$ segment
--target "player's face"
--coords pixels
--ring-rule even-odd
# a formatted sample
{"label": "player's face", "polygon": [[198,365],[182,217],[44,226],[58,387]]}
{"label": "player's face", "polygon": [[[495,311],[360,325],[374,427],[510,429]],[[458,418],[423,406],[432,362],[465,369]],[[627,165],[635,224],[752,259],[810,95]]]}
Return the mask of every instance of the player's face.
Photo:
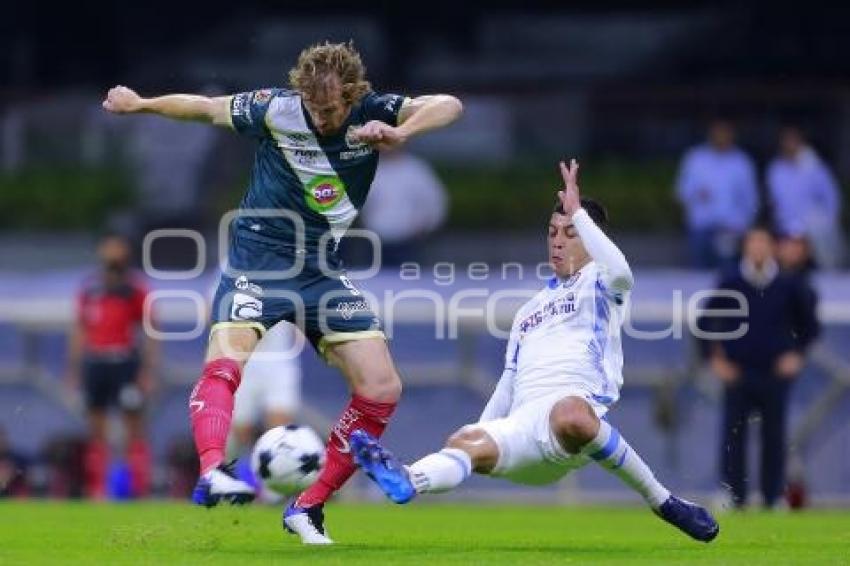
{"label": "player's face", "polygon": [[323,88],[311,93],[307,93],[303,95],[304,104],[317,131],[324,136],[331,135],[339,131],[349,114],[352,106],[345,102],[342,95],[342,90],[338,80],[329,83]]}
{"label": "player's face", "polygon": [[578,234],[570,219],[565,215],[553,212],[548,228],[548,241],[549,262],[558,277],[567,277],[582,267],[588,261],[588,255]]}

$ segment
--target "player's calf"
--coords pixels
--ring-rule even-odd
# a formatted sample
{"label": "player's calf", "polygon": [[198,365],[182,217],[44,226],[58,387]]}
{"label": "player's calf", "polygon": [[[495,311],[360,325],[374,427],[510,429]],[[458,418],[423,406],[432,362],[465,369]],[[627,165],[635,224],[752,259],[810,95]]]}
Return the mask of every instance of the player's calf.
{"label": "player's calf", "polygon": [[565,451],[574,454],[583,454],[617,476],[641,495],[653,509],[658,509],[670,496],[670,492],[658,482],[651,470],[620,434],[618,430],[605,421],[598,418],[589,403],[577,397],[568,397],[555,404],[550,413],[550,425]]}

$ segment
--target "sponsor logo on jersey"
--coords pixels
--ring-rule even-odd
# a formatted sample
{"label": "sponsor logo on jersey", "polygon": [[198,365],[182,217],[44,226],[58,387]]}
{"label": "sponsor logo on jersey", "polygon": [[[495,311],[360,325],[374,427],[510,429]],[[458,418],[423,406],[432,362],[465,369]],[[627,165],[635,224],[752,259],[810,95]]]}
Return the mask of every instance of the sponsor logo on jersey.
{"label": "sponsor logo on jersey", "polygon": [[237,289],[244,291],[249,291],[257,295],[262,295],[263,291],[260,286],[249,281],[245,275],[240,275],[236,280],[234,284]]}
{"label": "sponsor logo on jersey", "polygon": [[253,296],[242,293],[236,293],[234,296],[231,311],[231,320],[248,320],[255,319],[262,316],[263,308],[262,301]]}
{"label": "sponsor logo on jersey", "polygon": [[339,278],[341,282],[352,294],[356,296],[360,296],[361,292],[356,288],[349,278],[345,275],[340,275]]}
{"label": "sponsor logo on jersey", "polygon": [[268,102],[272,97],[272,91],[269,89],[262,89],[254,92],[253,102],[257,104],[264,104]]}
{"label": "sponsor logo on jersey", "polygon": [[533,330],[545,322],[555,317],[565,315],[571,315],[577,312],[576,299],[575,293],[571,292],[546,303],[539,309],[529,315],[519,324],[520,333],[525,334]]}
{"label": "sponsor logo on jersey", "polygon": [[290,144],[295,147],[306,147],[311,140],[311,134],[302,132],[285,132],[284,135],[287,139]]}
{"label": "sponsor logo on jersey", "polygon": [[323,213],[334,207],[343,197],[345,193],[345,187],[341,179],[335,176],[322,175],[313,178],[306,186],[306,197],[308,206],[316,212]]}
{"label": "sponsor logo on jersey", "polygon": [[307,166],[314,164],[319,157],[320,153],[318,150],[304,149],[296,149],[293,153],[294,158],[299,164]]}
{"label": "sponsor logo on jersey", "polygon": [[374,149],[370,145],[362,148],[354,150],[346,151],[341,151],[339,154],[340,160],[347,161],[367,156],[373,153]]}
{"label": "sponsor logo on jersey", "polygon": [[349,320],[358,312],[364,312],[369,311],[369,305],[364,299],[359,301],[342,302],[337,305],[336,310],[345,320]]}
{"label": "sponsor logo on jersey", "polygon": [[384,107],[387,112],[396,112],[396,106],[403,98],[399,95],[390,95],[388,100]]}
{"label": "sponsor logo on jersey", "polygon": [[234,96],[232,102],[232,117],[240,117],[246,120],[249,124],[253,124],[253,119],[250,110],[250,93],[241,93]]}

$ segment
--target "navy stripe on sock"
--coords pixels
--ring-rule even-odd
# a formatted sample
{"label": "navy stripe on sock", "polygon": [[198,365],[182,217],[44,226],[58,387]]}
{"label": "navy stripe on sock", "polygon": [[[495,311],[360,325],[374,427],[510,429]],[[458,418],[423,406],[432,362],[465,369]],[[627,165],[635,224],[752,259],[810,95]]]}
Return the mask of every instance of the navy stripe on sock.
{"label": "navy stripe on sock", "polygon": [[620,441],[620,435],[616,428],[611,427],[611,433],[607,442],[600,450],[590,455],[591,458],[598,461],[606,460],[615,452]]}

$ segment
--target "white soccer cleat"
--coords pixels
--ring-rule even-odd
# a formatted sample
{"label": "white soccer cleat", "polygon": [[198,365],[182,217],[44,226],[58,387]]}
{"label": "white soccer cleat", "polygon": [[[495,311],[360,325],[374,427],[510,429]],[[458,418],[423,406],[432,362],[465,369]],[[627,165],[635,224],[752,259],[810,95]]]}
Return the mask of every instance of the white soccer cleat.
{"label": "white soccer cleat", "polygon": [[293,502],[285,510],[283,518],[283,525],[286,531],[299,535],[303,544],[314,545],[326,545],[333,544],[333,540],[329,538],[328,534],[324,527],[324,517],[322,506],[318,505],[307,508],[296,507]]}
{"label": "white soccer cleat", "polygon": [[194,503],[208,507],[213,507],[223,500],[227,501],[232,504],[243,504],[251,502],[255,497],[255,489],[245,482],[236,478],[231,465],[222,464],[200,477],[193,492],[192,499]]}

